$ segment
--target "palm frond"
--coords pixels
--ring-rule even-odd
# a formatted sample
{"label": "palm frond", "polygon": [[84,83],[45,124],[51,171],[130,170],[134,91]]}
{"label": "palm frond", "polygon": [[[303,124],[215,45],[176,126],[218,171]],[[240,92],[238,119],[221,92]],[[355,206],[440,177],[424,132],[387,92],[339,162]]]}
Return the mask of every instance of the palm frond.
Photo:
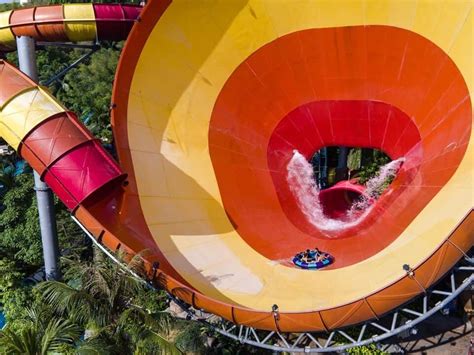
{"label": "palm frond", "polygon": [[145,259],[146,255],[150,254],[150,252],[148,249],[144,249],[133,256],[127,264],[127,268],[140,276],[145,276],[146,274],[145,263]]}
{"label": "palm frond", "polygon": [[93,296],[99,298],[105,297],[109,302],[112,306],[113,293],[112,289],[114,282],[114,278],[115,276],[108,266],[103,263],[102,264],[91,267],[87,275],[84,275],[83,280],[83,289],[89,292]]}
{"label": "palm frond", "polygon": [[112,353],[112,347],[108,344],[104,342],[99,339],[94,339],[83,342],[80,343],[75,350],[75,355],[106,355]]}
{"label": "palm frond", "polygon": [[95,307],[96,300],[91,295],[86,292],[73,288],[66,284],[56,281],[47,281],[37,285],[38,289],[42,292],[44,300],[60,315],[63,316],[67,313],[74,316],[74,318],[81,322],[81,323],[86,321],[91,317],[93,317],[93,311]]}
{"label": "palm frond", "polygon": [[35,305],[34,307],[30,307],[26,309],[26,319],[30,321],[35,329],[38,331],[43,331],[46,327],[48,323],[52,316],[50,309],[46,307],[39,305]]}
{"label": "palm frond", "polygon": [[41,344],[41,355],[49,353],[59,351],[63,344],[73,344],[79,337],[81,333],[80,329],[76,325],[72,323],[68,320],[60,319],[61,318],[51,320],[46,328],[42,337]]}
{"label": "palm frond", "polygon": [[183,353],[176,345],[176,344],[160,334],[150,330],[149,334],[138,342],[136,352],[138,354],[142,354],[141,349],[146,350],[150,345],[154,345],[158,346],[162,354],[173,355],[178,355]]}
{"label": "palm frond", "polygon": [[39,338],[36,333],[32,327],[26,327],[18,334],[9,329],[0,331],[0,349],[7,355],[35,355],[39,353],[39,345],[38,340]]}

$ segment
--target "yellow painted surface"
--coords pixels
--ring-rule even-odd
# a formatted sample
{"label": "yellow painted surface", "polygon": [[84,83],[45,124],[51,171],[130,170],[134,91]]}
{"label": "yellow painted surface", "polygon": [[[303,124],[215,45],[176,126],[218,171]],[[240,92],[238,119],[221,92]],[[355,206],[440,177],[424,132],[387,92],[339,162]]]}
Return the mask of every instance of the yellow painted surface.
{"label": "yellow painted surface", "polygon": [[94,10],[92,4],[64,4],[64,13],[66,33],[70,41],[74,42],[87,41],[91,41],[96,39],[97,31],[96,27]]}
{"label": "yellow painted surface", "polygon": [[407,263],[414,268],[430,255],[472,206],[474,198],[472,194],[474,147],[471,140],[463,161],[450,181],[391,245],[369,259],[347,267],[323,272],[311,272],[285,267],[263,257],[244,242],[233,228],[224,211],[209,155],[208,142],[209,119],[216,99],[225,82],[238,65],[257,49],[281,35],[308,28],[332,27],[349,25],[384,24],[412,30],[431,40],[450,55],[466,79],[471,95],[473,91],[472,28],[472,1],[453,1],[318,1],[314,0],[290,1],[267,0],[235,1],[201,1],[198,6],[190,6],[189,2],[176,0],[170,5],[151,34],[139,60],[133,79],[128,106],[129,140],[142,207],[148,225],[158,244],[174,268],[192,285],[205,294],[225,301],[229,299],[237,304],[268,311],[274,303],[284,312],[325,309],[348,303],[377,291],[404,275],[401,265]]}
{"label": "yellow painted surface", "polygon": [[9,21],[10,15],[12,11],[8,11],[6,12],[0,12],[0,44],[6,46],[10,47],[14,47],[15,45],[15,38],[10,28],[9,27]]}
{"label": "yellow painted surface", "polygon": [[55,114],[65,111],[63,107],[57,103],[55,99],[50,94],[38,87],[34,87],[29,90],[22,92],[6,103],[0,111],[0,136],[11,146],[15,149],[17,149],[22,140],[33,128],[46,119]]}

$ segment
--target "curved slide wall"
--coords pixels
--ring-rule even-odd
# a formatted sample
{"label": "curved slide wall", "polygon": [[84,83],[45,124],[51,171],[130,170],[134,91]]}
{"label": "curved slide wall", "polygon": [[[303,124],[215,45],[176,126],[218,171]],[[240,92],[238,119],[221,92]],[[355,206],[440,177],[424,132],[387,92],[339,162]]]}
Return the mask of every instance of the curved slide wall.
{"label": "curved slide wall", "polygon": [[15,36],[29,36],[40,41],[69,41],[73,42],[103,40],[122,40],[126,38],[143,7],[132,5],[106,4],[66,4],[61,5],[24,8],[0,13],[0,51],[14,50],[16,46]]}
{"label": "curved slide wall", "polygon": [[[122,248],[132,253],[145,250],[151,278],[188,303],[240,324],[284,331],[312,331],[333,329],[378,317],[413,298],[441,278],[474,243],[473,192],[472,93],[472,4],[467,2],[425,2],[359,1],[338,2],[320,1],[280,2],[258,0],[223,2],[150,1],[130,35],[119,65],[113,96],[113,125],[121,166],[128,175],[128,186],[122,186],[123,175],[111,160],[107,172],[84,169],[110,182],[97,183],[96,192],[76,195],[68,206],[92,234],[111,249]],[[286,182],[286,166],[295,148],[307,157],[322,147],[332,145],[371,147],[384,150],[392,159],[406,158],[400,173],[364,220],[358,224],[329,234],[306,222]],[[336,256],[331,268],[314,272],[292,268],[286,261],[298,251],[316,246]],[[26,129],[14,135],[21,154],[27,146],[34,155],[44,146],[28,144]],[[55,174],[67,190],[75,181]],[[18,77],[12,74],[1,88],[13,86]],[[2,123],[9,106],[8,100],[2,104]],[[55,118],[57,104],[51,104],[47,111]],[[415,271],[412,277],[402,267],[406,263]],[[47,96],[40,87],[35,89],[40,97]],[[279,314],[271,312],[275,303]]]}

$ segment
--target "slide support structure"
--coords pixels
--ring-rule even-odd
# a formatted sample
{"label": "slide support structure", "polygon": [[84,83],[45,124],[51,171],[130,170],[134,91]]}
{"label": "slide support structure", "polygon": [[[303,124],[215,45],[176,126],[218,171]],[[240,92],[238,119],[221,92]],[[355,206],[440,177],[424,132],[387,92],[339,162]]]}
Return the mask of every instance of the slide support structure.
{"label": "slide support structure", "polygon": [[[58,246],[56,222],[54,212],[54,206],[52,193],[48,185],[42,181],[38,173],[34,171],[35,190],[37,199],[39,219],[41,233],[46,280],[59,280],[61,277],[58,260],[59,260],[59,250]],[[19,68],[33,80],[38,81],[38,77],[36,64],[35,45],[35,41],[32,37],[22,36],[16,38],[19,62]]]}

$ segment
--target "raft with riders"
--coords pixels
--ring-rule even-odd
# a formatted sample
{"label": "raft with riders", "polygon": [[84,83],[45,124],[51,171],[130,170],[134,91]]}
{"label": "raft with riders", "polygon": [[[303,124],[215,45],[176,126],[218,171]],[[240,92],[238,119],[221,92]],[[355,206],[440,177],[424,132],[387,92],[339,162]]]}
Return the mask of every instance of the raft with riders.
{"label": "raft with riders", "polygon": [[334,262],[334,257],[328,253],[320,251],[317,247],[313,249],[308,249],[295,255],[293,259],[293,263],[297,266],[304,269],[320,269],[326,267]]}

